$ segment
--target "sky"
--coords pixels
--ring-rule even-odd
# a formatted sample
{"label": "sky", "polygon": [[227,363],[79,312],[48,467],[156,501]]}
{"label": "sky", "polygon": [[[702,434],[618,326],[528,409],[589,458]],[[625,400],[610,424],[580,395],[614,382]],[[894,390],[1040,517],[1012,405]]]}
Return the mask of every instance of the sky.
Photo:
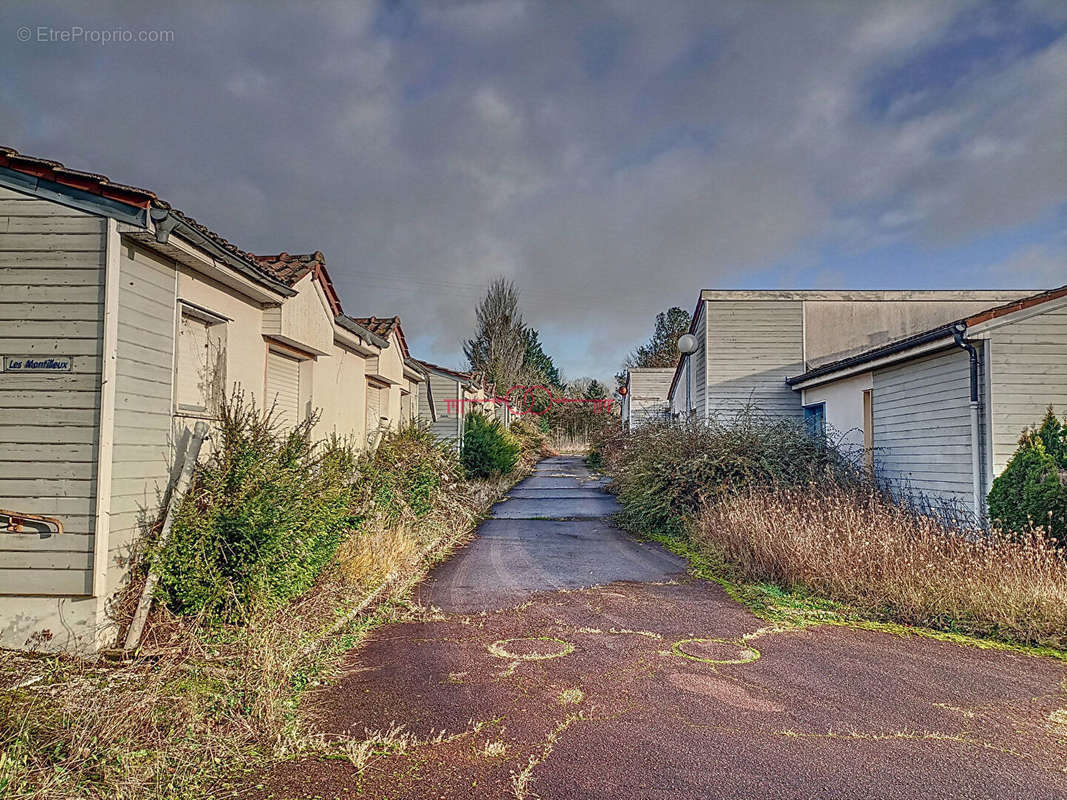
{"label": "sky", "polygon": [[628,351],[650,335],[655,313],[675,304],[691,310],[701,288],[1042,288],[1067,283],[1067,2],[897,2],[563,1],[495,0],[413,3],[38,2],[6,2],[0,13],[0,144],[149,189],[243,248],[258,253],[322,251],[347,314],[400,317],[415,356],[463,367],[462,341],[473,328],[474,306],[488,281],[502,274],[518,285],[525,314],[566,376],[611,377]]}

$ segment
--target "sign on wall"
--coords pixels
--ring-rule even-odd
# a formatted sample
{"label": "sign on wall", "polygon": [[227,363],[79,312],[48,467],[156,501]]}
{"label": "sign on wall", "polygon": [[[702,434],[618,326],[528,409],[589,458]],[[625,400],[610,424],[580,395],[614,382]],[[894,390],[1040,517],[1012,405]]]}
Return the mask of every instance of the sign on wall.
{"label": "sign on wall", "polygon": [[27,355],[23,356],[3,356],[3,372],[70,372],[72,368],[72,360],[70,356],[40,356]]}

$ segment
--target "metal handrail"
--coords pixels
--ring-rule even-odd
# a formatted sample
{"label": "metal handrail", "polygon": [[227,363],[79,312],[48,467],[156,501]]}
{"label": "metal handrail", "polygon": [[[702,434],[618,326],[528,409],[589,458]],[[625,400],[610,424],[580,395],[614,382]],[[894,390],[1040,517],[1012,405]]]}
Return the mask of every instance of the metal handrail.
{"label": "metal handrail", "polygon": [[0,509],[0,516],[5,516],[9,519],[5,531],[13,533],[20,533],[23,529],[23,523],[27,521],[37,521],[52,525],[56,528],[55,534],[63,534],[64,530],[62,522],[56,518],[33,514],[14,511],[4,509]]}

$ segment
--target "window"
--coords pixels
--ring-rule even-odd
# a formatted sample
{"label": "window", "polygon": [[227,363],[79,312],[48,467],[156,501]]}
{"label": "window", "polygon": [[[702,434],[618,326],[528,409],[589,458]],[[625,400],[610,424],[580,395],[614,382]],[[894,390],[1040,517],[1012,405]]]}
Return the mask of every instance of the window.
{"label": "window", "polygon": [[819,403],[804,407],[804,421],[810,435],[816,438],[820,438],[825,437],[826,430],[825,415],[825,403]]}
{"label": "window", "polygon": [[180,413],[212,417],[216,415],[225,387],[226,341],[226,320],[203,310],[182,304],[178,332],[175,385],[176,410]]}

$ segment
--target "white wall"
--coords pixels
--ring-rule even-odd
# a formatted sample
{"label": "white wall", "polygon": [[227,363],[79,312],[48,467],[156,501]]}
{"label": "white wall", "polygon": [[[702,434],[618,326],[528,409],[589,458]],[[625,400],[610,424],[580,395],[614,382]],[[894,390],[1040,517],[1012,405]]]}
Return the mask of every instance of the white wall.
{"label": "white wall", "polygon": [[263,312],[259,304],[231,289],[185,267],[180,267],[178,278],[178,299],[187,301],[230,320],[226,325],[226,352],[225,367],[227,396],[236,385],[254,396],[259,406],[263,404],[267,347],[263,337]]}
{"label": "white wall", "polygon": [[862,449],[864,445],[864,433],[863,392],[873,388],[873,381],[871,373],[863,373],[816,387],[803,390],[803,406],[825,403],[825,418],[827,426],[842,436],[842,440],[847,446]]}

